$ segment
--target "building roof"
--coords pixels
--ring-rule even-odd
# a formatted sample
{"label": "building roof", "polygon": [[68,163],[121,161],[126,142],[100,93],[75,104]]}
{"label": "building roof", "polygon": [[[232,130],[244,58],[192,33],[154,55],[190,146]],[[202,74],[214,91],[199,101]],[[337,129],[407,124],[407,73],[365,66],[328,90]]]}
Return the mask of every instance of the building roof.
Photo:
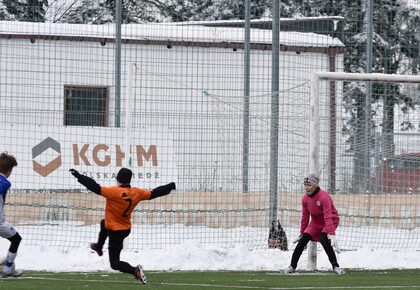
{"label": "building roof", "polygon": [[[224,26],[216,22],[185,22],[181,23],[165,23],[131,24],[122,25],[121,36],[122,43],[133,43],[171,45],[198,46],[211,47],[243,48],[244,38],[244,28],[232,26],[234,22],[229,26]],[[115,24],[99,25],[47,23],[14,22],[0,21],[0,38],[48,39],[57,40],[92,41],[98,41],[102,43],[113,42],[115,38]],[[344,48],[343,44],[338,38],[312,32],[280,31],[280,44],[283,50],[315,51],[330,48]],[[251,28],[251,49],[271,49],[272,35],[271,30]]]}

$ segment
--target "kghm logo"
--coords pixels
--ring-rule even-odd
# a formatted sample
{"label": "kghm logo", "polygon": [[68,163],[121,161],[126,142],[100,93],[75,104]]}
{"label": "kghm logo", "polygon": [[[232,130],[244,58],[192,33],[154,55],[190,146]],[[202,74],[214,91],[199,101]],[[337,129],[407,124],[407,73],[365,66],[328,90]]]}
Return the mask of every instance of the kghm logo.
{"label": "kghm logo", "polygon": [[[112,166],[121,167],[126,157],[121,145],[115,144],[111,145],[103,144],[75,143],[66,145],[71,146],[71,150],[65,146],[62,153],[60,143],[48,136],[47,138],[32,148],[32,156],[33,170],[43,177],[48,176],[62,166],[62,158],[74,166],[92,166],[105,167]],[[140,145],[133,145],[133,165],[139,167],[145,167],[147,162],[154,167],[158,167],[158,154],[156,145],[151,145],[147,147]]]}
{"label": "kghm logo", "polygon": [[[49,137],[48,137],[37,145],[32,148],[32,156],[33,170],[42,176],[45,177],[52,173],[62,165],[61,153],[61,149],[60,144],[55,140]],[[49,149],[51,149],[56,152],[58,156],[48,162],[47,164],[43,165],[34,160],[41,155]]]}

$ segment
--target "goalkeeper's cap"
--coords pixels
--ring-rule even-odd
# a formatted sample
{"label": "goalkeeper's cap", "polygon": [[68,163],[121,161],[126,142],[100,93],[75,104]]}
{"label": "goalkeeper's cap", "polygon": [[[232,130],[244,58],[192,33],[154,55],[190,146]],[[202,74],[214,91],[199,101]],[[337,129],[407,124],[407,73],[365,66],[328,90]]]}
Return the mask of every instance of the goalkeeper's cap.
{"label": "goalkeeper's cap", "polygon": [[133,174],[131,170],[126,168],[121,168],[118,173],[116,178],[119,183],[124,184],[130,184],[131,182],[132,176]]}
{"label": "goalkeeper's cap", "polygon": [[320,181],[318,176],[314,174],[309,174],[309,175],[305,177],[304,182],[304,184],[308,184],[316,187],[319,187],[319,181]]}

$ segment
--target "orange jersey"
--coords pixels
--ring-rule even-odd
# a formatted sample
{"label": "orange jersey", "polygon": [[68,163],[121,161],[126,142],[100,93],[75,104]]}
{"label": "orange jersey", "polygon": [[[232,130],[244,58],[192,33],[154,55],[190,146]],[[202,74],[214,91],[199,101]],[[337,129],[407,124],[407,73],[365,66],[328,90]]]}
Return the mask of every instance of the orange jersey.
{"label": "orange jersey", "polygon": [[132,212],[139,202],[143,200],[151,200],[151,191],[149,190],[134,187],[132,188],[126,187],[112,186],[110,187],[101,187],[101,195],[106,198],[105,217],[105,227],[109,230],[115,231],[120,230],[126,230],[131,229],[131,216]]}

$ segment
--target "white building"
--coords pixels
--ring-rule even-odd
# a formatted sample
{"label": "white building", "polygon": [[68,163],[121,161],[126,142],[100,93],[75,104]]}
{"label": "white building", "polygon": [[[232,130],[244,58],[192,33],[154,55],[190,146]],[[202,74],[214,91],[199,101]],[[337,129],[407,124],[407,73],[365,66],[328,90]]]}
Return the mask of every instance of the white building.
{"label": "white building", "polygon": [[[83,171],[111,182],[111,177],[106,174],[125,164],[127,157],[120,155],[131,148],[133,160],[144,164],[131,164],[136,171],[140,167],[148,167],[140,176],[159,171],[161,179],[145,183],[151,186],[169,180],[177,179],[182,189],[188,191],[242,191],[244,100],[244,29],[240,27],[206,26],[199,23],[123,25],[121,41],[121,100],[116,99],[115,56],[115,27],[111,25],[80,25],[40,23],[0,22],[0,119],[4,138],[0,143],[0,151],[14,151],[21,161],[16,184],[25,188],[68,188],[75,185],[68,177],[67,168],[78,166]],[[282,31],[280,35],[279,190],[294,190],[307,170],[309,149],[309,105],[310,79],[313,71],[342,71],[344,46],[338,38],[309,32]],[[259,192],[268,191],[269,181],[270,152],[271,79],[272,39],[271,30],[251,28],[250,78],[249,190]],[[117,126],[126,127],[127,96],[132,96],[131,125],[128,131]],[[59,153],[43,142],[49,137],[62,146]],[[163,151],[159,164],[153,164],[153,144],[157,149],[158,155]],[[140,144],[144,150],[136,160],[134,145]],[[136,64],[129,78],[130,64]],[[84,152],[82,144],[91,144]],[[43,177],[39,172],[39,168],[45,171]],[[59,155],[61,164],[56,163]]]}

